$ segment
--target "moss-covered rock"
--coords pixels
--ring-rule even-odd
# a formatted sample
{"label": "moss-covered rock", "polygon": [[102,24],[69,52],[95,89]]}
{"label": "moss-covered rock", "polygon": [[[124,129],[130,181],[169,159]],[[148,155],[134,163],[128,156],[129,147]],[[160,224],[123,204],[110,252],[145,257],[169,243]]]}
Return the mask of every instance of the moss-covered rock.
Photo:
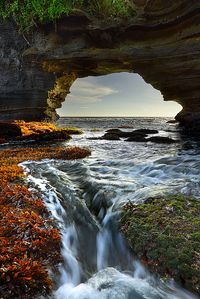
{"label": "moss-covered rock", "polygon": [[63,132],[65,132],[70,135],[80,135],[84,133],[83,130],[79,129],[81,128],[73,127],[63,127],[59,129]]}
{"label": "moss-covered rock", "polygon": [[196,199],[186,197],[178,195],[162,198],[155,198],[146,200],[145,203],[137,205],[130,203],[126,204],[123,209],[121,221],[121,229],[128,241],[135,254],[152,270],[164,277],[173,277],[179,283],[188,289],[196,292],[200,294],[200,201]]}

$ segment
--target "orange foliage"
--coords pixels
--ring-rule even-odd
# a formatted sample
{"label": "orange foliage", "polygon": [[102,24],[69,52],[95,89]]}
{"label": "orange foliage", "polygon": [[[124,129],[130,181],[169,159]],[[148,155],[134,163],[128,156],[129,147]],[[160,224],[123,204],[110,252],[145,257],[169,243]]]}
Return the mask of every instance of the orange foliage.
{"label": "orange foliage", "polygon": [[35,148],[23,148],[11,149],[1,151],[0,160],[0,184],[13,181],[17,179],[20,179],[24,177],[24,175],[22,167],[18,166],[18,163],[28,160],[54,159],[60,159],[67,160],[84,158],[91,154],[90,150],[82,148],[76,147],[67,147],[69,148],[61,147],[39,147]]}
{"label": "orange foliage", "polygon": [[28,186],[22,186],[20,183],[24,177],[23,168],[17,164],[26,160],[38,160],[46,158],[53,159],[68,159],[84,158],[90,154],[89,150],[76,147],[72,148],[56,147],[38,147],[36,148],[22,148],[3,150],[0,151],[0,298],[34,298],[38,295],[45,295],[51,290],[52,282],[49,277],[47,269],[54,265],[56,266],[61,260],[60,256],[60,237],[58,229],[54,225],[44,204],[37,194],[29,191]]}
{"label": "orange foliage", "polygon": [[0,152],[0,165],[11,165],[20,163],[24,161],[31,160],[52,159],[61,159],[65,160],[80,159],[84,158],[90,155],[91,151],[88,149],[77,147],[42,147],[32,148],[26,147],[28,148],[21,148],[4,150]]}
{"label": "orange foliage", "polygon": [[24,173],[22,168],[20,166],[16,165],[1,165],[0,168],[0,184],[2,184],[8,182],[8,181],[11,182],[21,178],[24,177]]}
{"label": "orange foliage", "polygon": [[24,294],[28,298],[32,298],[37,294],[45,294],[50,290],[52,283],[48,276],[47,267],[53,264],[60,262],[60,238],[58,230],[54,226],[52,219],[49,218],[47,210],[42,201],[37,195],[30,192],[27,187],[15,184],[1,184],[0,199],[0,234],[1,238],[0,243],[0,295],[4,298],[23,298]]}
{"label": "orange foliage", "polygon": [[18,125],[21,129],[23,135],[38,134],[46,133],[51,132],[57,131],[58,129],[54,124],[47,122],[32,122],[18,121],[13,122]]}

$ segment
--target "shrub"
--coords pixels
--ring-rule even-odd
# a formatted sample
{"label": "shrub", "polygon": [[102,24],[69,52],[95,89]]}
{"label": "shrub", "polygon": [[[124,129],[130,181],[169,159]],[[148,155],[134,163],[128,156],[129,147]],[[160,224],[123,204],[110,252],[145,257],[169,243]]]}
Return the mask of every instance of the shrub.
{"label": "shrub", "polygon": [[20,30],[24,31],[28,31],[35,23],[44,23],[57,20],[63,16],[68,15],[74,11],[81,10],[91,16],[100,17],[98,18],[104,17],[104,19],[110,18],[121,17],[126,17],[132,15],[134,12],[130,5],[128,0],[90,0],[92,1],[84,0],[21,0],[1,0],[0,7],[0,15],[4,20],[12,17],[17,24]]}

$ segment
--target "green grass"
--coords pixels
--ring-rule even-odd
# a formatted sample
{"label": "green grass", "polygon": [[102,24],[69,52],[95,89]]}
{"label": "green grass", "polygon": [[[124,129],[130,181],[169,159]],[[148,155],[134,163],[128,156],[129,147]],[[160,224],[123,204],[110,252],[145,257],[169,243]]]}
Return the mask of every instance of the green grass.
{"label": "green grass", "polygon": [[11,17],[18,24],[19,30],[24,31],[29,31],[31,27],[37,24],[46,22],[55,21],[63,16],[69,15],[75,11],[80,10],[84,13],[90,16],[102,19],[102,18],[109,19],[120,17],[126,18],[134,14],[134,12],[129,3],[129,0],[58,0],[0,0],[0,16],[5,20]]}

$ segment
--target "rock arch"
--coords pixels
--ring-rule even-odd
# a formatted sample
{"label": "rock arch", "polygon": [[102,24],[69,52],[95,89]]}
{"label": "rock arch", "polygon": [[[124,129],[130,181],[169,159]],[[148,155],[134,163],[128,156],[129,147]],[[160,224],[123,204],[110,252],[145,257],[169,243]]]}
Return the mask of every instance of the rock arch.
{"label": "rock arch", "polygon": [[[13,24],[0,24],[1,40],[2,40],[1,53],[2,59],[0,63],[0,87],[2,91],[0,98],[0,118],[42,119],[48,117],[55,119],[56,115],[55,109],[60,106],[75,79],[90,76],[95,76],[118,72],[135,72],[142,76],[145,81],[160,91],[166,101],[175,101],[182,105],[183,109],[176,118],[184,124],[197,124],[200,120],[199,82],[200,70],[199,56],[200,52],[200,45],[199,41],[200,35],[200,3],[195,0],[168,0],[131,0],[137,14],[132,20],[119,20],[113,23],[108,23],[98,20],[91,20],[83,14],[75,15],[58,20],[56,33],[54,24],[47,24],[40,27],[24,40],[22,36],[16,34]],[[7,70],[5,75],[5,66]]]}

